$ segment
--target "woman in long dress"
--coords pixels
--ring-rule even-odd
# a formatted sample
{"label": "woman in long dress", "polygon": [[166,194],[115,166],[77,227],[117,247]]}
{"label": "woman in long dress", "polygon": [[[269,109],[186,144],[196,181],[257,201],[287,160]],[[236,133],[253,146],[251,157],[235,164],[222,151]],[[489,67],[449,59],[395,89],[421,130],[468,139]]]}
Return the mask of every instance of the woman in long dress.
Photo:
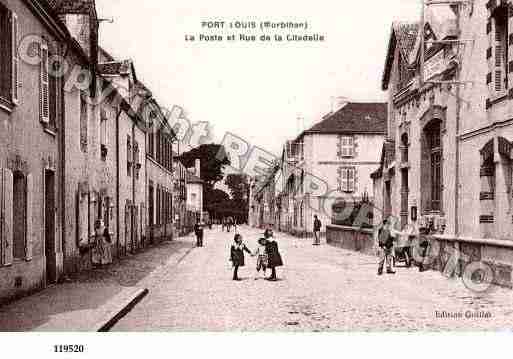
{"label": "woman in long dress", "polygon": [[113,263],[112,262],[112,255],[110,234],[107,228],[104,226],[103,221],[99,220],[95,224],[95,241],[94,246],[92,250],[92,263],[99,266]]}

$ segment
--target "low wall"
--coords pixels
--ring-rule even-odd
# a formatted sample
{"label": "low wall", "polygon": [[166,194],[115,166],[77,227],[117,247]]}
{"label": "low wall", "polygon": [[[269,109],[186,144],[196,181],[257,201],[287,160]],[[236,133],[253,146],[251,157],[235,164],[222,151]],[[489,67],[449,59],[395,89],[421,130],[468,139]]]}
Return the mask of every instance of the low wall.
{"label": "low wall", "polygon": [[360,229],[351,227],[336,225],[326,225],[326,239],[328,244],[345,249],[360,252],[366,254],[373,255],[375,254],[373,236],[373,231],[369,229]]}
{"label": "low wall", "polygon": [[[443,272],[450,275],[461,276],[465,274],[468,276],[471,268],[476,267],[478,265],[491,271],[492,279],[492,283],[504,287],[513,288],[512,276],[513,262],[513,241],[507,240],[485,239],[468,238],[439,235],[427,236],[426,239],[429,243],[429,268]],[[473,267],[468,265],[473,263]]]}
{"label": "low wall", "polygon": [[[412,240],[414,260],[421,261],[423,257],[418,254],[420,249],[419,242],[428,242],[427,260],[424,260],[425,268],[442,272],[447,275],[456,276],[469,275],[471,268],[481,267],[488,270],[493,284],[513,289],[513,241],[507,240],[469,238],[440,235],[419,236]],[[334,225],[328,225],[326,235],[328,244],[345,249],[371,255],[375,255],[373,235],[373,230]]]}

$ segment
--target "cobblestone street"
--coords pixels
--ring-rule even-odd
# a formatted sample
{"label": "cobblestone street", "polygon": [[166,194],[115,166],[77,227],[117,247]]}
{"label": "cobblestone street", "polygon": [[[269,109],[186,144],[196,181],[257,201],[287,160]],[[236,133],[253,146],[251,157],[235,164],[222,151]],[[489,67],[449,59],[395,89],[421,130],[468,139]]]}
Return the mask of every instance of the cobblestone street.
{"label": "cobblestone street", "polygon": [[[513,322],[513,292],[498,287],[483,295],[469,291],[459,279],[447,279],[437,272],[418,273],[417,268],[396,267],[397,275],[376,276],[376,258],[328,246],[313,247],[310,240],[300,239],[281,233],[275,233],[286,266],[278,269],[279,282],[255,280],[255,259],[247,256],[246,266],[240,270],[241,282],[232,281],[229,259],[229,248],[233,235],[225,233],[214,227],[213,231],[206,231],[204,248],[195,249],[179,263],[162,270],[152,283],[146,283],[151,293],[114,327],[114,331],[344,331],[489,330],[511,330]],[[259,231],[242,226],[241,231],[250,250],[256,249],[256,241],[260,236]],[[437,318],[436,311],[463,313],[463,319]],[[467,311],[491,312],[491,318],[464,318]]]}

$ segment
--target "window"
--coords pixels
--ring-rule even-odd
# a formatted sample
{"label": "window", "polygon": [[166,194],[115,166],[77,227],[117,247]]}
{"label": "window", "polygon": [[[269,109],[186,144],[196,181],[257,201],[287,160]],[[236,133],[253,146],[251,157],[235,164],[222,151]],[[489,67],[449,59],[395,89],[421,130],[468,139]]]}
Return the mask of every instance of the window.
{"label": "window", "polygon": [[13,178],[13,225],[13,236],[14,258],[21,259],[25,258],[25,242],[27,231],[26,224],[27,226],[27,184],[25,176],[20,172],[15,172]]}
{"label": "window", "polygon": [[133,156],[132,149],[131,139],[130,135],[127,135],[127,176],[131,176],[132,162],[132,154]]}
{"label": "window", "polygon": [[51,73],[48,77],[48,84],[49,90],[48,94],[49,98],[48,100],[49,104],[49,117],[48,128],[51,130],[56,130],[57,128],[58,105],[59,93],[60,93],[59,88],[59,82],[58,78],[54,74],[58,73],[60,69],[59,70],[59,65],[56,61],[52,65],[52,69]]}
{"label": "window", "polygon": [[156,204],[156,224],[159,225],[161,224],[161,190],[159,186],[157,184],[157,190],[156,197],[157,195]]}
{"label": "window", "polygon": [[133,154],[133,165],[135,173],[136,179],[139,179],[140,167],[140,153],[139,146],[138,142],[134,141],[133,147],[134,145]]}
{"label": "window", "polygon": [[156,149],[155,158],[158,163],[160,163],[161,159],[161,132],[159,128],[156,132]]}
{"label": "window", "polygon": [[408,136],[405,134],[403,134],[401,138],[401,161],[402,163],[406,163],[409,162],[409,145]]}
{"label": "window", "polygon": [[86,99],[86,94],[83,92],[81,92],[80,97],[80,146],[82,152],[87,152],[88,140],[88,105]]}
{"label": "window", "polygon": [[18,37],[18,22],[16,14],[8,10],[4,5],[0,3],[0,100],[5,103],[10,104],[16,104],[19,98],[18,91],[18,83],[19,77],[18,73],[19,69],[19,62],[17,49]]}
{"label": "window", "polygon": [[106,111],[103,109],[101,110],[100,127],[100,138],[101,145],[100,147],[101,157],[104,161],[106,159],[108,152],[108,148],[107,144],[108,140],[108,119]]}
{"label": "window", "polygon": [[352,193],[355,192],[356,176],[356,168],[352,167],[341,167],[339,170],[339,191],[344,192]]}
{"label": "window", "polygon": [[350,157],[354,157],[355,153],[355,146],[354,137],[350,136],[340,136],[339,141],[339,157],[341,158]]}
{"label": "window", "polygon": [[154,157],[155,153],[155,134],[153,128],[153,124],[151,121],[149,125],[148,138],[148,154],[152,157]]}
{"label": "window", "polygon": [[501,94],[507,89],[508,85],[508,35],[508,5],[505,6],[501,6],[497,8],[493,15],[495,26],[495,34],[493,46],[494,60],[494,71],[493,75],[494,83],[494,89],[496,93]]}
{"label": "window", "polygon": [[441,211],[442,185],[442,158],[441,135],[440,121],[434,121],[436,122],[426,129],[426,133],[429,152],[430,168],[430,209],[432,211]]}

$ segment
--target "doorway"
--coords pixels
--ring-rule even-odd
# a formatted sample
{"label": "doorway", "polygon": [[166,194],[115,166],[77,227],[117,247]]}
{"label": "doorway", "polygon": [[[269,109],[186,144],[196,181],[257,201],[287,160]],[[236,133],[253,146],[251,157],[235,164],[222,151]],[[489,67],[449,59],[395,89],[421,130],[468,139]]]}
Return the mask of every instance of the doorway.
{"label": "doorway", "polygon": [[46,278],[47,284],[55,283],[57,280],[56,276],[57,274],[57,265],[55,235],[55,174],[53,171],[45,170],[45,192],[44,196],[45,200],[45,246],[46,268]]}

